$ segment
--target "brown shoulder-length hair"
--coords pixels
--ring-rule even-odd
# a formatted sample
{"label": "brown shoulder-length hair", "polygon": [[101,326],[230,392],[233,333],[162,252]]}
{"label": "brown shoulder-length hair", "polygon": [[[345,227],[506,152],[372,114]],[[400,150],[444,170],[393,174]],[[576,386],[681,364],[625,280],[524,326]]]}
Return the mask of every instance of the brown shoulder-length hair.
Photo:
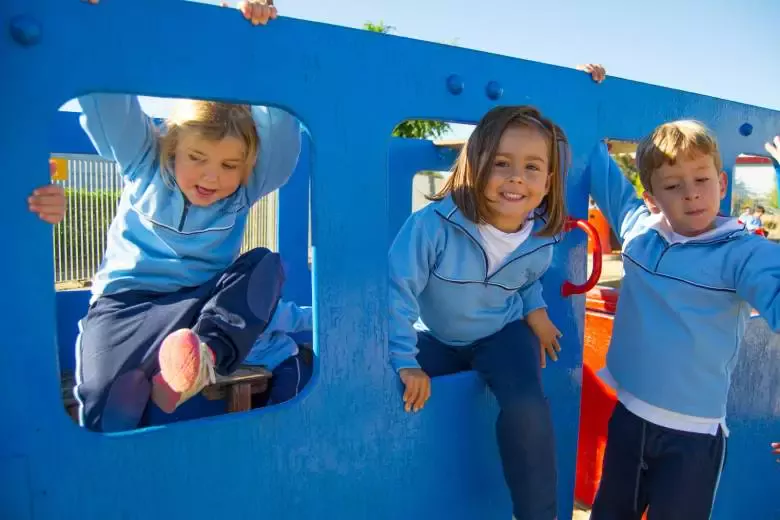
{"label": "brown shoulder-length hair", "polygon": [[434,201],[442,200],[451,195],[456,205],[467,218],[476,223],[484,222],[489,212],[484,192],[487,181],[491,173],[502,135],[507,128],[520,126],[537,130],[548,141],[549,189],[540,207],[544,211],[547,222],[538,234],[542,236],[553,236],[563,231],[566,215],[564,195],[565,176],[569,166],[570,158],[568,141],[562,129],[541,114],[536,108],[529,106],[498,106],[489,111],[480,121],[462,149],[442,189],[436,194],[427,198]]}

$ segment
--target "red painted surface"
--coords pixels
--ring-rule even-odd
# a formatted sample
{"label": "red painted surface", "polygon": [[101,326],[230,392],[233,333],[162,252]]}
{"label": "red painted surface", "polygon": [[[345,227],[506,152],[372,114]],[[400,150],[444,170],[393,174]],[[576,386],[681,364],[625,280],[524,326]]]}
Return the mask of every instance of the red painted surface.
{"label": "red painted surface", "polygon": [[596,374],[605,364],[605,358],[612,332],[613,316],[616,297],[614,290],[598,287],[588,293],[586,299],[585,334],[583,356],[582,393],[575,487],[575,499],[586,506],[592,505],[601,477],[602,462],[606,445],[608,422],[616,402],[616,397],[613,391],[600,380]]}
{"label": "red painted surface", "polygon": [[736,160],[736,165],[757,164],[772,164],[771,159],[767,157],[755,156],[739,156]]}
{"label": "red painted surface", "polygon": [[598,234],[595,228],[587,221],[579,219],[568,218],[563,229],[568,232],[576,228],[585,231],[589,238],[589,244],[593,244],[592,253],[592,271],[585,283],[577,285],[567,280],[562,284],[561,293],[564,298],[576,294],[582,294],[594,289],[601,276],[602,264],[602,249],[601,244],[598,240]]}

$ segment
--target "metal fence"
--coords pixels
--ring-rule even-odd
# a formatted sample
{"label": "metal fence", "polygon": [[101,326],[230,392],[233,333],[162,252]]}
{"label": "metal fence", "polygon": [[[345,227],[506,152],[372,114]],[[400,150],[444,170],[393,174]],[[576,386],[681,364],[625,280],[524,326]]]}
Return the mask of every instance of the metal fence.
{"label": "metal fence", "polygon": [[[117,164],[93,155],[83,155],[69,154],[56,157],[67,162],[67,180],[57,182],[67,190],[67,209],[65,219],[53,229],[55,284],[85,285],[93,277],[101,262],[106,246],[106,239],[108,228],[115,215],[122,186],[121,176]],[[241,252],[260,246],[276,250],[276,231],[277,193],[273,192],[253,206],[248,217]]]}

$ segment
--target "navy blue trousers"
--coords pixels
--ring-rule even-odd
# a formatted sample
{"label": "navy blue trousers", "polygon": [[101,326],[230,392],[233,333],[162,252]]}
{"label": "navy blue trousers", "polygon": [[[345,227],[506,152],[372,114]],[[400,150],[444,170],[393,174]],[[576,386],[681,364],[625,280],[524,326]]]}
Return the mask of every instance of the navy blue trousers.
{"label": "navy blue trousers", "polygon": [[418,361],[424,371],[431,377],[440,376],[473,369],[481,375],[497,399],[500,409],[496,425],[497,440],[505,478],[512,500],[514,516],[519,520],[552,520],[556,518],[557,508],[556,498],[557,476],[554,446],[554,434],[549,406],[541,385],[539,342],[524,321],[516,321],[507,325],[500,331],[465,348],[457,348],[446,345],[425,332],[418,333]]}
{"label": "navy blue trousers", "polygon": [[242,362],[257,338],[265,329],[277,306],[284,277],[279,255],[258,247],[242,255],[226,270],[203,285],[168,293],[130,291],[101,296],[90,307],[86,316],[80,323],[81,330],[76,347],[76,384],[74,394],[79,403],[80,424],[92,430],[105,432],[129,430],[140,426],[150,397],[152,376],[159,372],[157,353],[164,338],[173,331],[189,327],[215,352],[217,372],[228,375]]}
{"label": "navy blue trousers", "polygon": [[639,520],[647,509],[648,520],[709,520],[715,494],[726,455],[726,440],[722,430],[714,435],[678,431],[651,423],[633,414],[618,401],[609,424],[607,445],[603,465],[602,480],[592,509],[591,520]]}
{"label": "navy blue trousers", "polygon": [[283,403],[297,396],[311,378],[313,370],[312,361],[302,354],[300,353],[288,358],[277,366],[273,371],[268,390],[261,395],[253,396],[252,403],[253,408]]}

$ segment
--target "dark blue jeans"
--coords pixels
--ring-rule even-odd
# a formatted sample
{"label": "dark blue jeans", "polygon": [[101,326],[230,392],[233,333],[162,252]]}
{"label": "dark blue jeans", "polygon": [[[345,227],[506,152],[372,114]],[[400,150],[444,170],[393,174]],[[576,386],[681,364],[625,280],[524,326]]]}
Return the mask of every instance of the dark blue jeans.
{"label": "dark blue jeans", "polygon": [[418,334],[418,361],[425,372],[432,377],[474,369],[481,375],[497,399],[500,409],[496,425],[497,439],[505,477],[513,504],[513,513],[518,520],[552,520],[556,518],[556,498],[557,476],[552,421],[548,403],[541,386],[539,343],[524,321],[516,321],[505,326],[502,330],[467,347],[459,348],[448,346],[424,332]]}
{"label": "dark blue jeans", "polygon": [[649,520],[709,520],[715,493],[725,459],[726,441],[722,429],[715,435],[678,431],[654,424],[635,415],[618,402],[610,420],[601,483],[592,509],[591,520],[639,520],[647,509]]}
{"label": "dark blue jeans", "polygon": [[138,427],[142,422],[149,400],[151,389],[150,378],[159,371],[157,353],[164,338],[177,329],[190,328],[215,352],[217,372],[228,374],[235,370],[247,355],[257,337],[264,331],[277,306],[284,277],[279,256],[262,247],[244,253],[231,266],[202,286],[187,288],[171,293],[156,293],[144,291],[130,291],[102,296],[95,301],[80,324],[82,328],[76,348],[76,387],[73,392],[79,403],[80,424],[92,430],[106,432],[129,430]]}
{"label": "dark blue jeans", "polygon": [[252,403],[253,408],[283,403],[297,396],[311,378],[313,370],[312,360],[300,353],[286,359],[273,370],[268,390],[261,395],[253,396]]}

